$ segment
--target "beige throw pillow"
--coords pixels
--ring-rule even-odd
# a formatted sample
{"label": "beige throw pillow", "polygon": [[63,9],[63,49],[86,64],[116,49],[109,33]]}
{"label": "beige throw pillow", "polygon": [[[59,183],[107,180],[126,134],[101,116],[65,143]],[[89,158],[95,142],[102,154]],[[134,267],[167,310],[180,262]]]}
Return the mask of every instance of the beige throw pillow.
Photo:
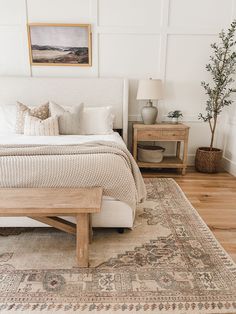
{"label": "beige throw pillow", "polygon": [[24,129],[24,135],[33,136],[55,136],[59,135],[58,118],[56,117],[51,117],[43,120],[39,119],[28,114],[25,116]]}
{"label": "beige throw pillow", "polygon": [[88,135],[100,135],[104,134],[104,135],[113,133],[113,124],[115,116],[112,112],[112,107],[110,106],[107,106],[103,107],[85,107],[83,111],[82,120],[82,130],[81,134]]}
{"label": "beige throw pillow", "polygon": [[61,106],[53,102],[50,102],[49,107],[51,116],[55,117],[56,116],[58,117],[59,129],[60,134],[67,135],[79,135],[81,132],[81,120],[83,109],[83,104],[81,104],[69,107],[65,109]]}
{"label": "beige throw pillow", "polygon": [[17,134],[23,134],[24,132],[24,126],[25,118],[26,114],[30,114],[32,116],[43,120],[48,118],[49,116],[49,103],[47,103],[37,107],[30,108],[27,106],[19,102],[17,102],[16,121],[16,126],[15,130]]}

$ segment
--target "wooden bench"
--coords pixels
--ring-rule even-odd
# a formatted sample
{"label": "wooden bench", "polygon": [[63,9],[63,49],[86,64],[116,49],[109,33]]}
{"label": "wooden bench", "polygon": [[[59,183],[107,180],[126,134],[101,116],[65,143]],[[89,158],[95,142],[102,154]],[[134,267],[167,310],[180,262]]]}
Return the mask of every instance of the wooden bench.
{"label": "wooden bench", "polygon": [[[10,217],[15,216],[26,216],[49,225],[53,227],[76,235],[76,250],[77,262],[79,267],[88,267],[88,260],[89,234],[91,234],[91,226],[89,217],[91,213],[97,213],[101,211],[102,192],[102,188],[98,187],[93,188],[8,188],[0,189],[0,216]],[[71,223],[56,216],[74,216],[76,219],[76,224]]]}

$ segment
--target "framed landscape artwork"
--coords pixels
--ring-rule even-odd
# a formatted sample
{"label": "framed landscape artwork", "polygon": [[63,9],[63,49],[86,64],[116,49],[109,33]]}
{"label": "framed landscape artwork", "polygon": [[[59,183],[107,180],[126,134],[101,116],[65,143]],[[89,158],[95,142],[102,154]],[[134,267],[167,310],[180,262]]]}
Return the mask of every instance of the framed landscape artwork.
{"label": "framed landscape artwork", "polygon": [[91,66],[91,24],[38,24],[34,23],[32,24],[28,24],[28,35],[30,59],[32,65],[39,65],[69,66]]}

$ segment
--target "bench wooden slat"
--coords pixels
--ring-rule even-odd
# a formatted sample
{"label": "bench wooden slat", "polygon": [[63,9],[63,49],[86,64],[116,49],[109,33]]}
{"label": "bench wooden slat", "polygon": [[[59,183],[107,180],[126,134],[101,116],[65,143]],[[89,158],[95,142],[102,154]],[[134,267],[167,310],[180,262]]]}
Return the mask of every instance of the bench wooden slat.
{"label": "bench wooden slat", "polygon": [[[58,209],[46,208],[39,208],[41,209],[35,208],[12,208],[14,209],[8,208],[0,208],[0,217],[18,217],[22,216],[35,217],[56,216],[75,216],[82,212],[80,207],[78,208],[71,209],[63,208]],[[87,208],[83,209],[83,213],[96,213],[100,212],[100,208],[98,207],[96,208],[91,208],[93,209]]]}
{"label": "bench wooden slat", "polygon": [[92,188],[8,188],[0,189],[0,214],[3,215],[5,214],[5,210],[9,209],[13,213],[20,214],[21,209],[25,212],[21,214],[24,215],[27,209],[40,213],[40,210],[45,210],[49,211],[51,210],[54,215],[57,209],[60,214],[62,208],[62,212],[68,209],[68,213],[73,214],[77,214],[80,207],[87,212],[97,212],[99,207],[98,204],[100,203],[102,195],[102,188],[98,187]]}
{"label": "bench wooden slat", "polygon": [[76,225],[59,217],[28,217],[30,218],[38,221],[51,226],[55,228],[71,234],[76,234]]}

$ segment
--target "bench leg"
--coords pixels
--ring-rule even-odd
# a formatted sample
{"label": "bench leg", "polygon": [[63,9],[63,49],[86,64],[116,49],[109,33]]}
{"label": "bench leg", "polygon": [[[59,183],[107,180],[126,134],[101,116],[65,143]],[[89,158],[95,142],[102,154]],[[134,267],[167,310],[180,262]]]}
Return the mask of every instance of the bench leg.
{"label": "bench leg", "polygon": [[92,222],[92,218],[90,213],[89,215],[89,243],[91,244],[93,240],[93,235]]}
{"label": "bench leg", "polygon": [[77,222],[76,239],[76,249],[77,263],[79,267],[88,267],[88,263],[89,243],[89,214],[85,213],[80,213],[82,214],[78,214],[76,218]]}

